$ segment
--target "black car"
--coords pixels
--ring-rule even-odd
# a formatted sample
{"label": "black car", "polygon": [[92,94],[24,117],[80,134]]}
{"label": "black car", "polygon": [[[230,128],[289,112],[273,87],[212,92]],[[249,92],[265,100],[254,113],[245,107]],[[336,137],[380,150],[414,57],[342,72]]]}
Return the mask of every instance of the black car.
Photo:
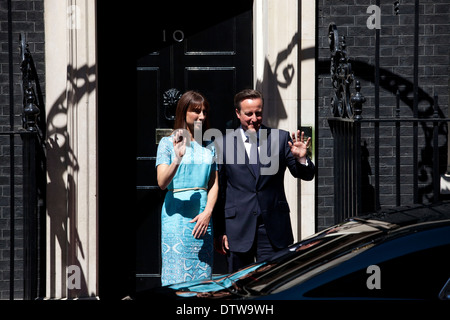
{"label": "black car", "polygon": [[389,212],[373,214],[369,216],[349,218],[345,221],[294,244],[267,260],[250,265],[234,273],[214,277],[210,280],[188,282],[162,287],[151,293],[179,299],[268,299],[272,300],[375,299],[423,299],[427,300],[450,299],[450,205],[438,206],[422,206]]}

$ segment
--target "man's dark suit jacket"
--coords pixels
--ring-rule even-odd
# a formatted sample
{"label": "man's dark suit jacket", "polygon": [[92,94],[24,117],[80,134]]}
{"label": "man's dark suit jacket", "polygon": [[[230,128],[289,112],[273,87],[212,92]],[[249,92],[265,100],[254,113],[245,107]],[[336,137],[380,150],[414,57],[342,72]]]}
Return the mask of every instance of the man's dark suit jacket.
{"label": "man's dark suit jacket", "polygon": [[[315,167],[311,160],[307,158],[308,166],[298,163],[291,152],[287,141],[292,141],[287,131],[261,126],[267,133],[267,139],[264,139],[264,135],[260,133],[260,159],[264,151],[271,160],[270,164],[262,158],[261,170],[269,168],[278,160],[278,169],[270,174],[261,174],[257,177],[249,164],[243,141],[237,131],[226,135],[223,140],[216,142],[218,154],[222,159],[218,160],[219,174],[219,198],[214,213],[214,226],[216,236],[227,235],[230,251],[237,252],[247,252],[252,247],[258,223],[258,216],[261,215],[270,241],[276,248],[283,248],[293,243],[293,237],[289,212],[290,211],[285,194],[284,183],[284,174],[287,167],[294,177],[309,181],[314,178]],[[245,163],[237,163],[237,157],[243,159],[245,154]],[[233,147],[233,152],[226,150]]]}

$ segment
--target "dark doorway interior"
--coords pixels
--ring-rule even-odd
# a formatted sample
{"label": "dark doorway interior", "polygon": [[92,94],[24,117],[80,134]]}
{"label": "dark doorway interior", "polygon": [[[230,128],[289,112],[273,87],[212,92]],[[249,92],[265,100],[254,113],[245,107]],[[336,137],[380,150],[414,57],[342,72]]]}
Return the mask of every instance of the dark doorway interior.
{"label": "dark doorway interior", "polygon": [[[163,97],[175,89],[181,92],[192,89],[202,92],[209,100],[211,107],[211,127],[223,130],[234,127],[233,97],[237,91],[253,86],[252,37],[252,1],[226,2],[222,3],[195,1],[179,4],[170,1],[164,4],[150,4],[137,8],[110,8],[103,15],[102,4],[98,3],[100,15],[98,20],[99,118],[99,204],[100,208],[99,235],[100,256],[99,293],[101,299],[119,299],[136,291],[159,285],[160,261],[160,209],[165,194],[157,186],[155,165],[157,134],[172,128],[171,111]],[[225,272],[224,258],[218,256],[213,273]]]}
{"label": "dark doorway interior", "polygon": [[[173,43],[155,52],[151,52],[138,60],[137,67],[138,80],[137,87],[138,100],[137,121],[137,178],[136,263],[137,290],[159,284],[160,270],[160,212],[165,193],[157,185],[155,163],[159,138],[173,128],[175,104],[170,104],[170,99],[188,90],[198,90],[206,96],[211,105],[210,120],[212,128],[216,128],[225,133],[226,128],[234,128],[236,118],[233,106],[233,98],[236,91],[252,86],[252,13],[250,10],[218,23],[192,35],[186,36],[181,29],[163,31],[162,36],[172,37]],[[225,273],[224,258],[216,254],[213,273]]]}

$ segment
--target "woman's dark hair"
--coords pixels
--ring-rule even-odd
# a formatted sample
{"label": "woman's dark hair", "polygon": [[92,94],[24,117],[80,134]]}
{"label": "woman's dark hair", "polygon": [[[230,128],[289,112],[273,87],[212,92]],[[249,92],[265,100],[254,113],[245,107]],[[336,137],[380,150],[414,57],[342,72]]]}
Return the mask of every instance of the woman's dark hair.
{"label": "woman's dark hair", "polygon": [[243,100],[250,99],[255,99],[259,98],[263,101],[264,101],[262,93],[260,91],[252,89],[244,89],[235,95],[234,100],[234,104],[236,109],[239,111],[241,110],[241,105],[240,105]]}
{"label": "woman's dark hair", "polygon": [[174,129],[186,129],[186,115],[187,111],[192,111],[201,110],[203,106],[205,109],[205,120],[203,124],[202,131],[205,132],[209,127],[209,110],[210,108],[209,103],[205,97],[200,93],[192,90],[184,93],[177,103],[177,105],[174,125]]}

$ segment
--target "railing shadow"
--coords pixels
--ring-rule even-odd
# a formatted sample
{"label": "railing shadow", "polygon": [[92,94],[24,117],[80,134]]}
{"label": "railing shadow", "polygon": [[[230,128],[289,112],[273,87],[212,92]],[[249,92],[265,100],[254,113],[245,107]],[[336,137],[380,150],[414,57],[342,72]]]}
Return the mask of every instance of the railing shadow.
{"label": "railing shadow", "polygon": [[[77,214],[77,182],[75,178],[80,167],[68,129],[69,113],[75,112],[84,97],[95,90],[95,80],[92,82],[86,81],[96,74],[95,66],[89,67],[85,65],[80,68],[74,69],[71,65],[67,65],[67,86],[69,92],[62,92],[56,100],[50,107],[47,116],[47,146],[48,164],[47,171],[48,175],[47,192],[50,195],[47,200],[48,228],[48,274],[50,275],[47,296],[51,298],[57,296],[57,291],[61,288],[63,296],[65,291],[68,292],[68,298],[87,297],[91,294],[88,290],[86,278],[79,258],[85,259],[86,254],[79,236],[77,223],[78,219]],[[79,281],[72,282],[68,280],[70,275],[66,269],[71,266],[77,266],[81,273]],[[61,278],[57,280],[58,269]],[[61,265],[56,265],[57,261],[61,261]]]}
{"label": "railing shadow", "polygon": [[[424,142],[419,145],[418,160],[417,164],[418,168],[418,177],[412,177],[412,179],[417,178],[420,183],[418,190],[418,202],[421,203],[428,201],[432,202],[435,196],[433,194],[433,170],[434,161],[438,160],[433,158],[433,133],[436,127],[430,122],[425,120],[435,118],[442,118],[444,121],[438,123],[439,157],[441,161],[438,169],[440,174],[444,174],[447,162],[448,127],[443,110],[438,106],[434,106],[435,102],[434,97],[418,86],[418,105],[420,105],[417,118],[424,119],[424,121],[417,121],[423,132],[418,134],[424,137]],[[379,86],[386,92],[392,94],[392,109],[394,114],[396,103],[396,95],[397,93],[402,104],[407,106],[411,112],[410,115],[401,115],[400,119],[413,118],[414,106],[413,92],[414,88],[414,83],[408,79],[383,68],[379,68]],[[363,61],[352,59],[351,64],[356,77],[370,84],[375,84],[375,66]],[[318,76],[328,76],[330,73],[330,60],[319,59],[317,65]],[[367,185],[372,191],[373,185],[367,183],[367,176],[362,176]],[[363,111],[363,117],[369,122],[368,118],[374,118]],[[401,148],[410,147],[412,151],[412,144],[407,146],[403,144]],[[370,152],[366,144],[365,153]],[[371,137],[360,137],[363,139]],[[365,94],[368,95],[366,88]],[[395,139],[394,134],[391,138]],[[368,107],[366,105],[363,110]],[[371,175],[370,171],[367,172]]]}
{"label": "railing shadow", "polygon": [[277,128],[281,119],[287,119],[287,114],[280,91],[280,88],[285,89],[291,85],[296,73],[295,67],[290,63],[286,63],[293,50],[299,43],[299,35],[298,32],[292,37],[291,41],[284,50],[280,51],[277,55],[273,71],[268,59],[266,57],[265,60],[263,74],[263,78],[256,83],[256,89],[264,93],[264,102],[263,117],[265,124],[270,127]]}

